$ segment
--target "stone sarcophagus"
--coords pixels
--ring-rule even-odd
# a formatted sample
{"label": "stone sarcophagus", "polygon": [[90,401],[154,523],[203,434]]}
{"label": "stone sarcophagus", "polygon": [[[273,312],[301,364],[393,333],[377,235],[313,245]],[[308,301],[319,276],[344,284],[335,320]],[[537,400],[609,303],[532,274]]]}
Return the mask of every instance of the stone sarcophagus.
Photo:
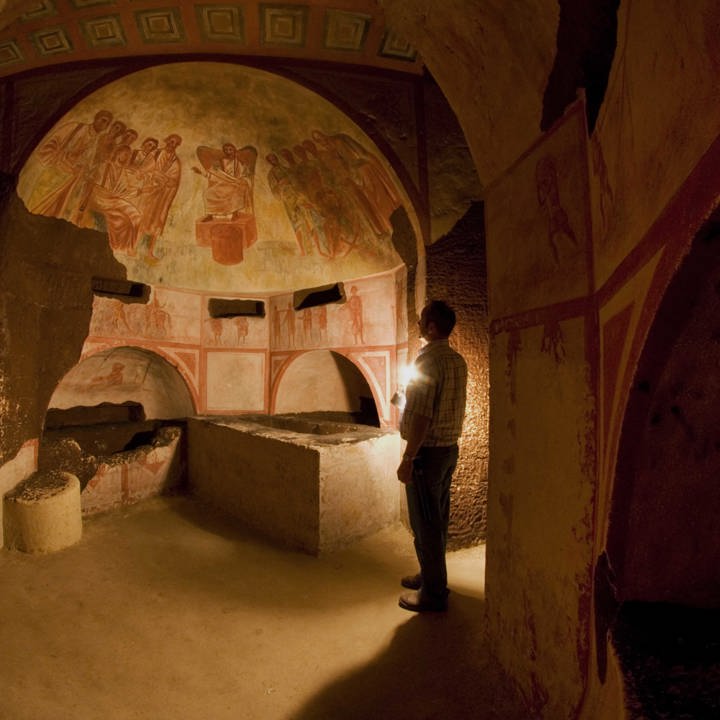
{"label": "stone sarcophagus", "polygon": [[198,497],[238,518],[247,527],[284,545],[313,554],[338,548],[398,521],[400,510],[400,488],[396,475],[400,452],[400,439],[397,432],[367,426],[307,420],[290,416],[247,416],[228,418],[196,418],[188,420],[189,452],[188,465],[190,490]]}

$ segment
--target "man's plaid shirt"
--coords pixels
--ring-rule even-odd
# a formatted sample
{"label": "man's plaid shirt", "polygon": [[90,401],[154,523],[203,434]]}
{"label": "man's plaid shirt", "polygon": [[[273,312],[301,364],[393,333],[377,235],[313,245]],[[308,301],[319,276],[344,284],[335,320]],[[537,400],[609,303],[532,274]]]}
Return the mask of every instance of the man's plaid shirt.
{"label": "man's plaid shirt", "polygon": [[406,388],[406,403],[400,423],[400,434],[405,440],[410,418],[415,414],[432,419],[428,431],[422,446],[438,447],[454,445],[461,434],[465,411],[467,375],[467,365],[462,356],[450,347],[448,339],[431,341],[420,352],[415,362],[415,376]]}

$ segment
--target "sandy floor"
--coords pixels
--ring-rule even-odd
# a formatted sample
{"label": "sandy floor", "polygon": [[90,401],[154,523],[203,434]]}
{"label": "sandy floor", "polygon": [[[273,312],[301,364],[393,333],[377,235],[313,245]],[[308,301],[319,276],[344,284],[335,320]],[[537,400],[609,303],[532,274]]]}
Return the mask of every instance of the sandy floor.
{"label": "sandy floor", "polygon": [[420,616],[398,609],[399,576],[415,570],[410,537],[402,526],[386,530],[343,551],[317,558],[278,549],[243,534],[231,522],[207,512],[186,498],[152,500],[133,509],[86,520],[81,543],[47,557],[0,550],[0,719],[6,720],[381,720],[522,719],[498,671],[489,661],[483,637],[484,547],[452,553],[449,558],[450,608],[446,614]]}

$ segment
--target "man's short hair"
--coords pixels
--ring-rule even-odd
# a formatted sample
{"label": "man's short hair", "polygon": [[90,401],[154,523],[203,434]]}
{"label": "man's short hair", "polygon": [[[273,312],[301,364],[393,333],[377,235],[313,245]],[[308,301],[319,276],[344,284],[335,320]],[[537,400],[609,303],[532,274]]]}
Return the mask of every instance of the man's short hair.
{"label": "man's short hair", "polygon": [[439,300],[432,300],[426,306],[426,322],[434,322],[437,329],[443,336],[448,337],[451,333],[456,323],[456,315],[453,309],[443,301]]}

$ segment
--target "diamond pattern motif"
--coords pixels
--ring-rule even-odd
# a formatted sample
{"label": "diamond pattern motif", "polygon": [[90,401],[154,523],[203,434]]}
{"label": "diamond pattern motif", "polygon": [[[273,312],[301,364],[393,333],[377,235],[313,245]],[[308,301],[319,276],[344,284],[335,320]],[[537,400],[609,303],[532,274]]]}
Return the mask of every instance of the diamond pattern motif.
{"label": "diamond pattern motif", "polygon": [[11,65],[15,63],[22,62],[24,59],[16,43],[12,41],[0,43],[0,67],[7,65]]}
{"label": "diamond pattern motif", "polygon": [[81,22],[84,37],[90,47],[98,47],[121,46],[125,45],[125,39],[121,23],[119,16],[112,15],[104,17],[88,19]]}
{"label": "diamond pattern motif", "polygon": [[80,9],[90,7],[101,5],[114,5],[116,0],[71,0],[73,6]]}
{"label": "diamond pattern motif", "polygon": [[324,42],[325,48],[333,50],[341,50],[358,51],[362,49],[372,17],[366,15],[335,10],[327,10],[326,15]]}
{"label": "diamond pattern motif", "polygon": [[64,29],[59,27],[41,30],[31,34],[31,39],[38,53],[42,56],[50,56],[60,54],[68,53],[73,50],[73,46]]}
{"label": "diamond pattern motif", "polygon": [[28,21],[43,17],[52,16],[57,14],[57,10],[53,0],[40,0],[29,5],[21,17],[22,21]]}
{"label": "diamond pattern motif", "polygon": [[308,8],[300,6],[260,5],[261,17],[261,41],[263,45],[304,46],[307,26]]}
{"label": "diamond pattern motif", "polygon": [[265,55],[289,50],[311,59],[337,60],[340,51],[350,59],[356,54],[360,63],[421,73],[422,64],[415,50],[397,33],[384,27],[382,14],[370,0],[360,11],[340,9],[330,0],[315,0],[305,3],[222,0],[188,0],[176,6],[151,6],[163,0],[28,0],[18,20],[0,29],[0,77],[29,68],[51,63],[56,56],[63,56],[63,61],[86,60],[89,53],[111,49],[120,56],[148,53],[147,45],[174,45],[178,52],[206,52],[213,46],[225,45],[225,52],[231,52],[233,47],[251,55]]}
{"label": "diamond pattern motif", "polygon": [[197,5],[196,10],[199,26],[206,40],[245,44],[244,33],[244,21],[242,8],[235,6],[205,5]]}
{"label": "diamond pattern motif", "polygon": [[184,40],[184,32],[179,12],[176,8],[166,8],[153,10],[139,11],[135,13],[137,24],[143,41],[147,43],[177,43]]}
{"label": "diamond pattern motif", "polygon": [[387,31],[384,35],[380,50],[380,55],[384,57],[389,57],[402,60],[414,61],[416,57],[416,52],[413,47],[393,31]]}

